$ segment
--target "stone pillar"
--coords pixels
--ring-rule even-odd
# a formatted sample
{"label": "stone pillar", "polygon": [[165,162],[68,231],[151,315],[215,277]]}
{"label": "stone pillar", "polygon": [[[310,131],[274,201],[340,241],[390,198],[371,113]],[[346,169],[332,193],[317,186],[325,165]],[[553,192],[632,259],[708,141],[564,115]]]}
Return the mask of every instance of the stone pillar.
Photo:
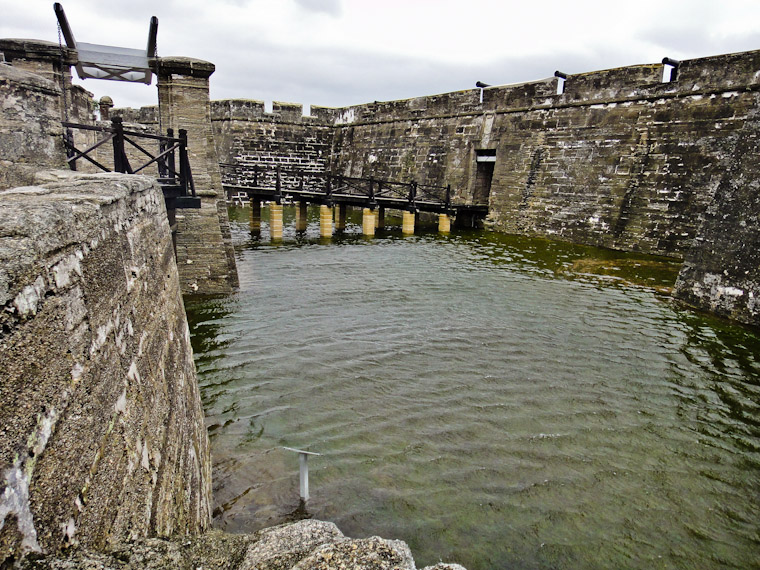
{"label": "stone pillar", "polygon": [[308,202],[302,201],[297,203],[296,210],[296,231],[302,232],[307,230],[307,222]]}
{"label": "stone pillar", "polygon": [[372,210],[368,208],[363,208],[363,217],[362,221],[363,235],[368,236],[375,236],[376,214]]}
{"label": "stone pillar", "polygon": [[333,215],[331,207],[326,205],[320,205],[320,237],[331,237],[333,233]]}
{"label": "stone pillar", "polygon": [[281,240],[283,236],[283,205],[272,202],[269,205],[269,217],[270,239],[274,241]]}
{"label": "stone pillar", "polygon": [[385,225],[385,208],[381,206],[376,210],[375,215],[376,224],[375,225],[376,229],[384,229]]}
{"label": "stone pillar", "polygon": [[439,214],[438,225],[438,231],[441,233],[450,233],[451,224],[451,220],[449,214]]}
{"label": "stone pillar", "polygon": [[188,135],[188,153],[197,195],[201,197],[202,206],[200,210],[186,209],[177,211],[177,260],[183,293],[194,292],[204,294],[228,293],[238,286],[238,280],[229,227],[226,202],[221,183],[221,177],[210,118],[209,78],[216,68],[211,62],[182,57],[158,58],[156,65],[161,129],[173,128],[175,133],[186,128]]}
{"label": "stone pillar", "polygon": [[339,231],[344,231],[346,226],[347,208],[347,204],[338,204],[335,208],[335,229]]}
{"label": "stone pillar", "polygon": [[402,226],[402,233],[406,235],[410,235],[414,234],[415,226],[415,212],[403,211]]}
{"label": "stone pillar", "polygon": [[261,204],[260,200],[255,198],[251,198],[250,201],[251,209],[250,226],[250,230],[252,234],[259,235],[261,231]]}

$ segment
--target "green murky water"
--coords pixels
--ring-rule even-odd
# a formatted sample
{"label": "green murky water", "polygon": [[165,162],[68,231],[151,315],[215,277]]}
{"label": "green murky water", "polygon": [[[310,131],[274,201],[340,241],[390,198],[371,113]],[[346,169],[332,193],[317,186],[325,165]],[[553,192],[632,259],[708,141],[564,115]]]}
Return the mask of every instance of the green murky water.
{"label": "green murky water", "polygon": [[213,455],[217,526],[240,533],[298,517],[298,462],[283,446],[307,448],[324,454],[312,460],[310,515],[337,523],[347,535],[399,538],[410,544],[419,567],[442,560],[459,562],[472,570],[495,568],[747,568],[760,567],[760,333],[677,307],[663,293],[673,284],[679,266],[668,261],[546,241],[469,231],[439,238],[433,231],[402,239],[398,227],[365,241],[354,222],[343,237],[321,242],[315,217],[305,235],[296,236],[286,218],[286,236],[281,246],[250,238],[243,209],[232,209],[241,287],[238,295],[210,300],[186,299]]}

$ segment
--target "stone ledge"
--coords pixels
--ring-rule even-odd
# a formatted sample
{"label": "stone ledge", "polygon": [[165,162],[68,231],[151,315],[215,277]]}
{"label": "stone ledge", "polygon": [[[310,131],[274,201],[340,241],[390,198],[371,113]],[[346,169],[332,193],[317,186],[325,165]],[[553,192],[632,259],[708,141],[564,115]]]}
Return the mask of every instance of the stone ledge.
{"label": "stone ledge", "polygon": [[20,556],[46,552],[52,556],[74,545],[100,549],[142,537],[203,532],[210,523],[211,468],[186,319],[183,309],[164,199],[155,181],[144,176],[57,171],[38,174],[32,185],[0,192],[0,354],[3,365],[0,383],[0,495],[0,567],[9,568]]}
{"label": "stone ledge", "polygon": [[208,78],[215,70],[215,65],[207,61],[186,57],[171,56],[157,58],[154,68],[157,74],[164,76],[175,74],[183,75],[200,78]]}
{"label": "stone ledge", "polygon": [[6,59],[19,59],[38,60],[59,62],[62,56],[65,64],[74,66],[77,62],[77,55],[76,51],[56,43],[42,40],[17,38],[2,38],[0,41],[0,52],[6,53]]}
{"label": "stone ledge", "polygon": [[[30,88],[46,92],[49,94],[59,96],[62,92],[61,88],[54,82],[37,74],[6,64],[0,64],[0,81],[9,81]],[[3,48],[0,48],[1,53]]]}

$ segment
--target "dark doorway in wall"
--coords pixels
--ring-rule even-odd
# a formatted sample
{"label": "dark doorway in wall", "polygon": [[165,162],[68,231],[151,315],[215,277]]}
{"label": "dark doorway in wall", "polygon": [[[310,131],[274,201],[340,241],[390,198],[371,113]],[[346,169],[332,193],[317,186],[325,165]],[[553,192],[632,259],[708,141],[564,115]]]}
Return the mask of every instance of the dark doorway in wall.
{"label": "dark doorway in wall", "polygon": [[496,149],[478,149],[476,152],[476,176],[473,197],[475,203],[488,203],[489,199],[496,158]]}

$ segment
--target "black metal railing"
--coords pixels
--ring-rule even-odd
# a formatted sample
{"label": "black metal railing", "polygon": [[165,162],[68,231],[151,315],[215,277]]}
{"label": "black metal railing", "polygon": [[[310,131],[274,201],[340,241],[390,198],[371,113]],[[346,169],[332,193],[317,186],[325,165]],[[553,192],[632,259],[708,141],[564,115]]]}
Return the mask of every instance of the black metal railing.
{"label": "black metal railing", "polygon": [[[158,172],[158,179],[162,186],[173,186],[179,188],[179,196],[196,196],[194,184],[187,151],[187,131],[180,128],[178,137],[174,137],[173,129],[167,129],[167,136],[136,132],[125,129],[121,117],[114,117],[110,127],[88,125],[64,122],[65,132],[63,137],[67,155],[67,163],[72,170],[77,170],[77,161],[86,160],[103,171],[136,174],[155,164]],[[75,129],[103,133],[102,138],[84,150],[80,150],[75,146],[73,133]],[[112,141],[113,155],[113,168],[110,168],[95,158],[95,150]],[[137,156],[145,155],[148,161],[132,167],[126,148],[127,143],[139,152]],[[138,143],[136,139],[145,139],[158,142],[158,151],[155,155],[144,147],[148,145]],[[104,163],[106,158],[99,157]]]}
{"label": "black metal railing", "polygon": [[269,192],[277,202],[288,196],[302,198],[306,195],[311,195],[325,203],[349,197],[362,198],[369,207],[374,207],[384,201],[392,201],[396,203],[404,203],[405,207],[412,210],[423,204],[433,205],[447,210],[452,207],[452,195],[451,186],[422,185],[415,181],[405,182],[385,180],[372,177],[367,178],[338,175],[311,170],[293,169],[273,166],[221,163],[223,181],[223,185],[231,189],[248,190],[254,193]]}

